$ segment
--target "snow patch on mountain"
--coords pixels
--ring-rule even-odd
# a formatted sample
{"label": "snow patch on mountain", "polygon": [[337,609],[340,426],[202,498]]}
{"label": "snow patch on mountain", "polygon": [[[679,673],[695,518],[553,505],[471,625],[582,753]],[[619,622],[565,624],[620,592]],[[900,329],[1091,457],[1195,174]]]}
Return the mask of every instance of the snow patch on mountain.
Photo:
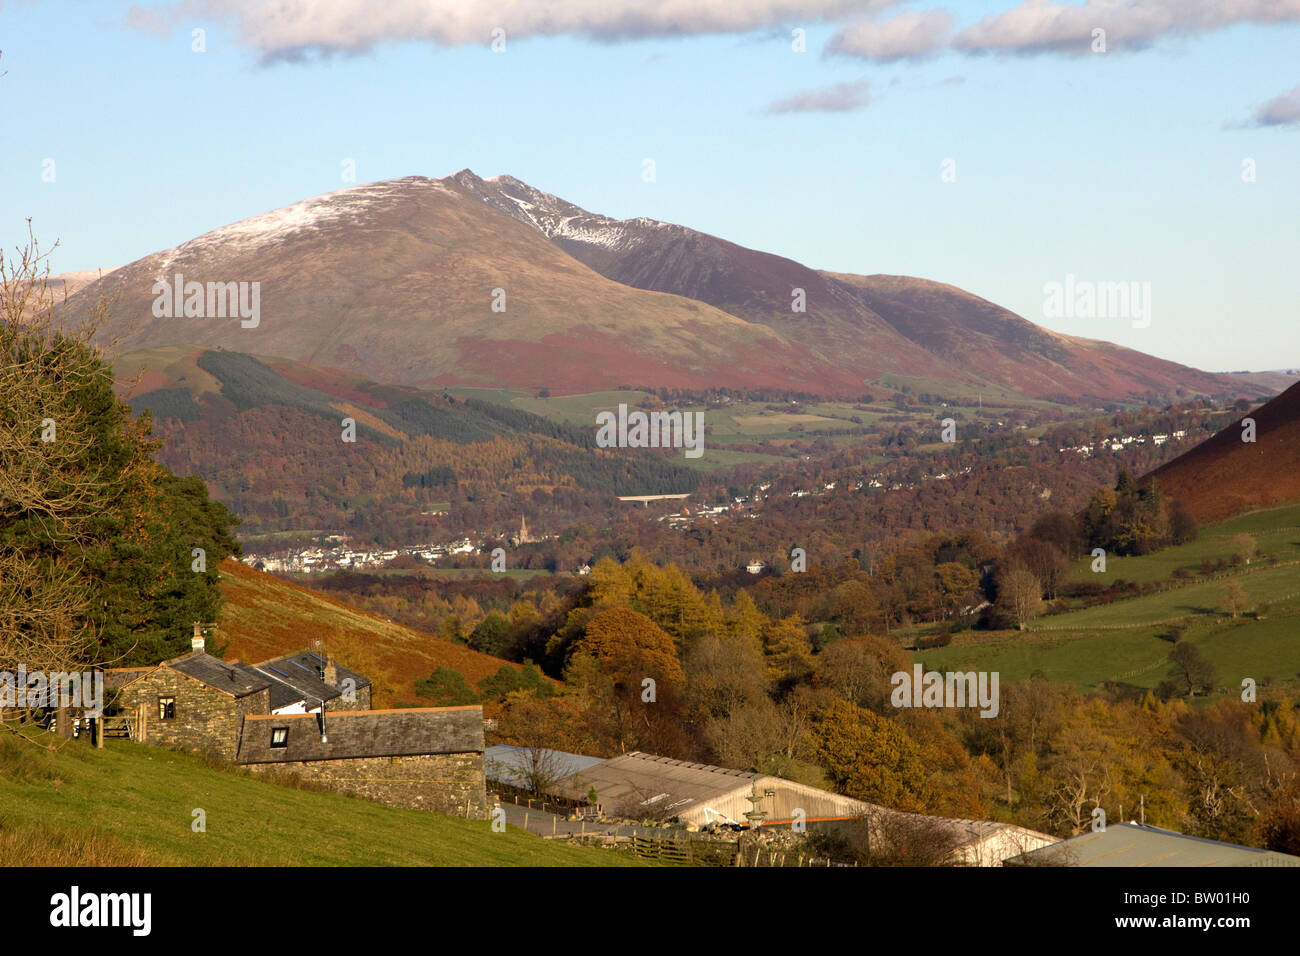
{"label": "snow patch on mountain", "polygon": [[346,226],[359,223],[385,201],[409,198],[411,189],[418,188],[440,193],[459,200],[460,194],[438,180],[424,177],[409,177],[346,188],[307,199],[218,228],[156,255],[162,259],[156,269],[156,281],[170,280],[167,273],[172,263],[178,259],[202,255],[222,246],[241,252],[286,240],[292,236],[335,224]]}
{"label": "snow patch on mountain", "polygon": [[553,195],[537,189],[511,176],[499,175],[482,179],[466,168],[450,178],[485,203],[536,229],[549,239],[562,239],[610,249],[629,249],[646,242],[650,234],[666,230],[689,232],[683,227],[643,217],[626,220],[617,220],[587,211]]}

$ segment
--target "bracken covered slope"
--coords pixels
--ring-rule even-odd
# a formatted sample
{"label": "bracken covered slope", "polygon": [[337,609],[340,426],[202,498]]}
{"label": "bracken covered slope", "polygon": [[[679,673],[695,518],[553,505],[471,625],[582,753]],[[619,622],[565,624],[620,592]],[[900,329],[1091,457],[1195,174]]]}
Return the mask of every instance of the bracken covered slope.
{"label": "bracken covered slope", "polygon": [[1154,479],[1167,494],[1180,498],[1200,521],[1214,521],[1257,509],[1300,500],[1300,384],[1295,384],[1275,398],[1244,416],[1255,421],[1255,442],[1243,441],[1243,421],[1238,420],[1204,442],[1144,477],[1144,481]]}

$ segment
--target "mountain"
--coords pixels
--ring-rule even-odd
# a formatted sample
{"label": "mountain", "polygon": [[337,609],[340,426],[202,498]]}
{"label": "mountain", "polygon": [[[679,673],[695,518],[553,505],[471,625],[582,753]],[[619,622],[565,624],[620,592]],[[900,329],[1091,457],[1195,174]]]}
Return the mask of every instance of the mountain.
{"label": "mountain", "polygon": [[[466,169],[450,178],[477,198],[533,229],[602,276],[638,289],[676,294],[707,303],[755,324],[763,325],[811,349],[820,361],[872,380],[891,374],[976,383],[978,378],[906,339],[849,292],[823,275],[792,260],[750,249],[685,227],[643,218],[619,221],[591,213],[506,175],[483,180]],[[793,312],[792,299],[796,288],[804,291],[807,312]]]}
{"label": "mountain", "polygon": [[115,269],[86,270],[45,276],[38,280],[32,296],[25,305],[22,316],[24,322],[42,309],[51,307],[58,308],[79,291],[115,270]]}
{"label": "mountain", "polygon": [[[123,266],[70,299],[73,312],[86,310],[101,290],[118,299],[114,328],[121,350],[183,343],[284,358],[401,385],[547,388],[558,395],[619,386],[773,388],[849,399],[911,379],[929,391],[1003,388],[1030,398],[1100,401],[1135,400],[1178,393],[1239,394],[1231,381],[1117,346],[1048,332],[998,306],[947,285],[913,278],[828,273],[687,228],[643,218],[621,221],[594,214],[506,175],[485,180],[466,170],[441,180],[411,177],[349,188],[246,219]],[[178,273],[191,283],[259,282],[261,312],[255,321],[166,314],[156,307],[155,282],[173,283]]]}
{"label": "mountain", "polygon": [[[1251,412],[1192,449],[1142,477],[1144,482],[1154,480],[1165,493],[1182,500],[1200,522],[1216,521],[1249,511],[1300,500],[1300,382]],[[1245,417],[1255,420],[1255,441],[1243,441]]]}
{"label": "mountain", "polygon": [[[412,177],[333,192],[227,226],[120,268],[103,279],[108,294],[118,296],[115,327],[121,350],[181,343],[282,357],[320,367],[344,369],[382,382],[420,386],[455,385],[545,387],[557,392],[586,391],[626,384],[751,387],[766,385],[801,390],[827,385],[848,392],[860,392],[860,378],[819,364],[806,349],[766,329],[699,302],[677,296],[640,291],[602,277],[515,220],[478,201],[453,182]],[[260,318],[253,328],[235,318],[155,317],[155,282],[173,282],[177,273],[190,282],[260,282]],[[89,307],[95,285],[69,300],[73,309]],[[492,310],[497,289],[504,290],[504,312]]]}
{"label": "mountain", "polygon": [[[962,368],[979,370],[984,379],[1038,398],[1072,401],[1079,395],[1099,398],[1119,396],[1174,395],[1181,389],[1186,393],[1225,394],[1235,387],[1221,377],[1109,343],[1048,331],[997,305],[951,285],[903,276],[829,274],[910,341]],[[1238,383],[1254,394],[1258,394],[1249,383]]]}
{"label": "mountain", "polygon": [[1256,386],[1274,395],[1280,393],[1300,380],[1300,369],[1280,369],[1255,372],[1245,371],[1236,371],[1220,373],[1220,377],[1240,385],[1244,383]]}
{"label": "mountain", "polygon": [[[910,277],[879,275],[865,276],[815,271],[791,260],[750,249],[692,229],[644,218],[620,221],[594,214],[506,175],[484,180],[465,169],[450,178],[491,206],[527,224],[602,275],[637,288],[678,294],[703,301],[816,349],[820,358],[875,379],[888,375],[927,378],[950,384],[992,383],[1032,397],[1064,400],[1138,398],[1150,393],[1173,395],[1178,389],[1220,395],[1233,389],[1220,377],[1107,343],[1047,331],[1003,308],[950,285]],[[792,312],[792,289],[804,289],[807,313]]]}

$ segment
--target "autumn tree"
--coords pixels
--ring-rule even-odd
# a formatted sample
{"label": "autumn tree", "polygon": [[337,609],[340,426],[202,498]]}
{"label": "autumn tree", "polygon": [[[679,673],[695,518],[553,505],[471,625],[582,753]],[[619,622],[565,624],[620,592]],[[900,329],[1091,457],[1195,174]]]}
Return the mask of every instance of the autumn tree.
{"label": "autumn tree", "polygon": [[942,616],[946,618],[959,613],[965,608],[976,602],[976,590],[979,583],[979,575],[972,569],[958,562],[945,562],[935,566],[934,575],[937,603],[941,611]]}
{"label": "autumn tree", "polygon": [[1235,562],[1248,565],[1258,552],[1258,546],[1255,537],[1246,533],[1234,535],[1229,544],[1230,552]]}
{"label": "autumn tree", "polygon": [[[1252,708],[1240,702],[1223,701],[1202,709],[1188,709],[1174,723],[1181,747],[1176,750],[1177,767],[1190,786],[1190,814],[1196,822],[1194,833],[1215,839],[1241,843],[1252,843],[1259,834],[1260,812],[1272,783],[1269,771],[1270,759],[1249,719]],[[1272,755],[1272,762],[1278,762],[1278,755]]]}
{"label": "autumn tree", "polygon": [[647,616],[627,607],[613,607],[599,612],[587,622],[584,634],[577,644],[574,652],[594,656],[603,671],[620,684],[634,685],[639,689],[644,678],[676,684],[684,683],[684,674],[671,636]]}
{"label": "autumn tree", "polygon": [[1234,618],[1244,611],[1247,605],[1248,597],[1244,589],[1238,581],[1230,580],[1226,586],[1220,604],[1220,610]]}
{"label": "autumn tree", "polygon": [[878,712],[887,711],[892,690],[891,675],[910,669],[911,661],[897,643],[876,637],[867,636],[859,638],[842,638],[831,643],[817,656],[815,678],[818,685],[828,687],[844,700]]}
{"label": "autumn tree", "polygon": [[1083,548],[1084,541],[1078,519],[1072,513],[1056,511],[1041,516],[1032,524],[1027,536],[1050,544],[1064,555],[1070,556],[1079,553]]}
{"label": "autumn tree", "polygon": [[587,697],[621,750],[631,748],[663,753],[687,753],[696,749],[683,723],[681,693],[684,676],[671,635],[643,614],[626,607],[613,607],[597,611],[587,620],[581,637],[573,647],[564,677]]}
{"label": "autumn tree", "polygon": [[796,614],[771,623],[765,630],[763,640],[769,680],[780,689],[787,689],[809,677],[813,670],[813,658],[810,644],[802,618]]}
{"label": "autumn tree", "polygon": [[1013,568],[999,574],[997,605],[1002,614],[1023,631],[1027,622],[1041,612],[1043,606],[1042,597],[1042,588],[1038,578],[1028,571],[1020,568]]}
{"label": "autumn tree", "polygon": [[1006,568],[1025,570],[1037,578],[1048,598],[1054,599],[1068,574],[1070,566],[1064,554],[1052,543],[1031,537],[1019,538],[1008,547],[1005,562]]}
{"label": "autumn tree", "polygon": [[929,773],[922,747],[894,723],[848,701],[839,701],[829,708],[811,734],[814,756],[825,768],[836,790],[849,796],[899,809],[922,810],[927,808],[930,797],[925,785]]}
{"label": "autumn tree", "polygon": [[687,677],[686,700],[691,718],[699,722],[726,717],[744,706],[767,697],[767,678],[761,646],[756,638],[717,634],[701,637],[686,654],[685,667]]}

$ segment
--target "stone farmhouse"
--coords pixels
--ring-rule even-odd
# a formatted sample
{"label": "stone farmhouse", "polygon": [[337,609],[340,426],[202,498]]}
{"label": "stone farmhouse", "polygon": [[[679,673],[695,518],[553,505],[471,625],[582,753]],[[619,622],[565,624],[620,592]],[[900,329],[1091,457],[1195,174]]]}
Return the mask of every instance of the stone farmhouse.
{"label": "stone farmhouse", "polygon": [[481,706],[372,710],[370,680],[308,650],[253,665],[223,661],[205,652],[203,638],[196,633],[190,652],[152,667],[105,670],[105,688],[116,693],[115,706],[132,739],[153,745],[206,753],[239,765],[258,775],[296,776],[348,794],[398,807],[421,809],[482,819],[488,814],[484,765],[484,725]]}

